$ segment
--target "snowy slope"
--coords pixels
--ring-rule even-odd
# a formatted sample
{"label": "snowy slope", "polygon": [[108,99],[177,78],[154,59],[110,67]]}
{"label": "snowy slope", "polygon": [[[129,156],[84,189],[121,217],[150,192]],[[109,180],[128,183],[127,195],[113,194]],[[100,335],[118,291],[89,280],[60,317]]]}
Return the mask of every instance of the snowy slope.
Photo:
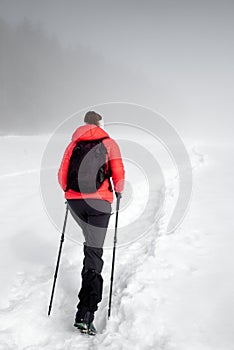
{"label": "snowy slope", "polygon": [[[104,253],[105,263],[103,273],[105,283],[103,299],[96,316],[95,323],[99,333],[95,338],[86,337],[79,334],[73,326],[78,289],[80,284],[80,269],[83,259],[81,246],[68,239],[65,242],[53,306],[52,315],[48,319],[47,312],[60,234],[51,223],[44,211],[40,196],[39,183],[39,171],[41,157],[48,138],[48,137],[4,137],[0,139],[2,166],[0,176],[1,200],[1,237],[0,252],[1,256],[0,341],[0,349],[24,350],[83,349],[146,349],[207,350],[211,349],[224,350],[234,349],[233,322],[234,315],[233,292],[234,292],[232,255],[234,243],[233,233],[233,223],[231,219],[233,184],[229,159],[233,158],[234,148],[199,144],[190,144],[190,152],[194,176],[193,198],[188,215],[180,227],[173,234],[165,235],[165,226],[168,219],[166,206],[162,217],[150,230],[148,234],[130,245],[121,247],[117,250],[112,315],[110,321],[106,319],[109,288],[111,249],[106,249]],[[175,184],[172,178],[170,186],[166,191],[168,203],[172,202]]]}

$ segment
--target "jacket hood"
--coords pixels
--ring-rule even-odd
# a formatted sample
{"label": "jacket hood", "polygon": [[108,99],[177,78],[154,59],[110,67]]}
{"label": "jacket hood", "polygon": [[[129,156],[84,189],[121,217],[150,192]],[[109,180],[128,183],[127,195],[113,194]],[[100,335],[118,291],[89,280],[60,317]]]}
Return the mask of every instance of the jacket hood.
{"label": "jacket hood", "polygon": [[72,141],[75,142],[79,140],[94,140],[106,137],[109,137],[109,134],[105,132],[102,128],[97,126],[93,124],[86,124],[76,129],[72,136]]}

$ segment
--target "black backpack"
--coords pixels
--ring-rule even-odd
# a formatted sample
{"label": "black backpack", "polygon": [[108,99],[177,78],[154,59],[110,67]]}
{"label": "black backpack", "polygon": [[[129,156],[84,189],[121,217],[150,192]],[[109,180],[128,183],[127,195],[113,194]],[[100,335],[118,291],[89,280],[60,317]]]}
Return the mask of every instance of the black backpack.
{"label": "black backpack", "polygon": [[110,179],[111,175],[111,170],[110,166],[109,157],[108,158],[108,163],[106,160],[108,153],[106,148],[102,142],[103,138],[102,139],[92,140],[78,141],[72,152],[69,165],[67,177],[67,185],[66,192],[70,189],[82,193],[93,193],[97,191],[105,180],[108,179],[109,185],[109,190],[113,191]]}

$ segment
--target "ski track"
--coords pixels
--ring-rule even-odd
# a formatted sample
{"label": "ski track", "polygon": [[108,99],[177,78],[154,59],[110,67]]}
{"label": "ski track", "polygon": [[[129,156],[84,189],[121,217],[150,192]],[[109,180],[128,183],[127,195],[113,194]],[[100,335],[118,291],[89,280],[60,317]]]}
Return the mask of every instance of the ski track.
{"label": "ski track", "polygon": [[[61,264],[53,304],[52,315],[48,319],[47,311],[55,265],[53,259],[48,263],[36,265],[33,273],[21,269],[17,274],[16,278],[11,288],[6,306],[0,309],[1,324],[0,329],[0,350],[37,350],[41,349],[50,350],[101,349],[122,350],[128,349],[141,350],[167,350],[174,349],[170,330],[165,328],[163,321],[157,315],[157,306],[165,301],[162,294],[159,290],[159,264],[163,270],[162,279],[169,279],[173,274],[172,267],[163,260],[157,260],[157,242],[168,238],[163,235],[165,225],[165,218],[163,214],[144,237],[129,246],[117,249],[114,290],[112,301],[112,316],[108,322],[106,317],[109,292],[109,278],[110,270],[107,261],[111,261],[112,251],[105,252],[105,267],[103,273],[105,283],[104,287],[103,300],[97,313],[96,323],[99,333],[96,337],[81,335],[73,326],[77,293],[73,291],[78,288],[77,283],[81,283],[78,275],[79,267],[77,263],[81,264],[82,255],[72,260],[76,248],[71,247],[72,243],[65,242]],[[13,173],[1,175],[0,180],[25,175],[38,175],[40,169],[32,169]],[[196,159],[195,170],[204,162],[203,156],[194,152]],[[173,197],[173,181],[171,187],[167,189],[167,195]],[[72,276],[76,276],[78,281],[69,286]],[[33,193],[31,202],[38,200],[38,193]],[[135,318],[139,308],[142,318]],[[149,329],[153,325],[157,327],[149,333]],[[54,243],[54,247],[58,246],[58,241]]]}

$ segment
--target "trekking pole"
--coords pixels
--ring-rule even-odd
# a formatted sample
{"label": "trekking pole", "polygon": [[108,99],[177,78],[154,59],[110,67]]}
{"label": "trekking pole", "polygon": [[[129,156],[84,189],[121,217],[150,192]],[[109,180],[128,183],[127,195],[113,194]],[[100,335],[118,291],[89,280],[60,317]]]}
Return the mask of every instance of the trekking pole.
{"label": "trekking pole", "polygon": [[65,216],[62,233],[61,237],[59,250],[57,262],[55,271],[53,284],[51,296],[48,313],[48,316],[50,316],[50,314],[52,306],[53,299],[55,287],[57,277],[58,273],[59,266],[62,249],[62,247],[64,240],[65,231],[67,219],[68,213],[68,204],[66,201],[66,209]]}
{"label": "trekking pole", "polygon": [[112,261],[112,267],[110,283],[109,303],[108,312],[108,320],[110,317],[111,313],[111,309],[112,291],[113,286],[114,272],[115,256],[116,248],[117,238],[117,234],[118,216],[120,201],[121,195],[120,193],[117,197],[116,210],[115,231],[114,238],[113,254]]}

